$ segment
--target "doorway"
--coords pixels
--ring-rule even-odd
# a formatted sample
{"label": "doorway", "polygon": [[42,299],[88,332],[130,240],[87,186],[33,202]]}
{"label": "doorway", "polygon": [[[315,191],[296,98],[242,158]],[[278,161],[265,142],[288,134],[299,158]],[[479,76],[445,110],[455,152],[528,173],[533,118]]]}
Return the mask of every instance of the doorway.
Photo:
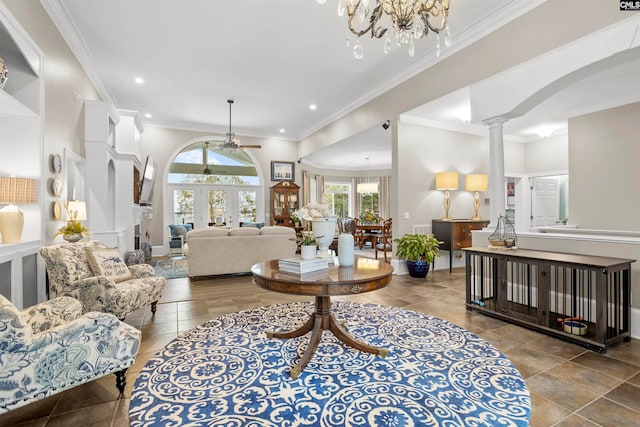
{"label": "doorway", "polygon": [[568,175],[556,175],[552,176],[531,177],[531,226],[536,227],[566,224],[568,219]]}

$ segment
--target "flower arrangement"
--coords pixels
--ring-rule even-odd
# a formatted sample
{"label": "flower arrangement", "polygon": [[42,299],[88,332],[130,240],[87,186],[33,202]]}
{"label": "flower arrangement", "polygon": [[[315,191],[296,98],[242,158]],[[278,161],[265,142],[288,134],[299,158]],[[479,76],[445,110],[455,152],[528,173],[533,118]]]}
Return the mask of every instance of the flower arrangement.
{"label": "flower arrangement", "polygon": [[379,223],[382,219],[377,213],[372,211],[368,209],[367,209],[359,216],[360,220],[364,223]]}
{"label": "flower arrangement", "polygon": [[84,236],[89,230],[81,224],[78,218],[78,213],[76,210],[70,209],[66,205],[67,215],[68,219],[66,225],[58,229],[54,237],[59,235],[68,236],[79,235]]}
{"label": "flower arrangement", "polygon": [[328,220],[332,215],[328,208],[326,204],[321,204],[313,203],[299,209],[292,214],[296,216],[300,219],[307,221],[311,221],[318,218],[324,218]]}
{"label": "flower arrangement", "polygon": [[300,219],[295,211],[290,215],[290,220],[294,223],[300,223]]}

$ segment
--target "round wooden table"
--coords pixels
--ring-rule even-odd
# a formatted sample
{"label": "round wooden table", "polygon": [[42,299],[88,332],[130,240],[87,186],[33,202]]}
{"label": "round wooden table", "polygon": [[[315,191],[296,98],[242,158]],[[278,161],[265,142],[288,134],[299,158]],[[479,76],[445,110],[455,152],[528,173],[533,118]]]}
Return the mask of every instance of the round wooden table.
{"label": "round wooden table", "polygon": [[386,286],[391,280],[393,268],[385,262],[363,257],[356,257],[353,267],[342,267],[330,266],[325,274],[317,272],[302,275],[280,272],[278,266],[278,260],[274,260],[256,264],[252,267],[253,281],[256,285],[271,291],[289,294],[315,296],[315,311],[301,327],[293,331],[281,333],[269,333],[267,337],[280,338],[292,338],[301,336],[312,331],[310,341],[300,361],[292,368],[291,377],[296,379],[309,362],[316,350],[321,338],[323,330],[331,331],[339,340],[356,349],[383,357],[387,356],[387,349],[375,347],[360,341],[351,336],[335,318],[331,311],[330,296],[350,295],[377,290]]}

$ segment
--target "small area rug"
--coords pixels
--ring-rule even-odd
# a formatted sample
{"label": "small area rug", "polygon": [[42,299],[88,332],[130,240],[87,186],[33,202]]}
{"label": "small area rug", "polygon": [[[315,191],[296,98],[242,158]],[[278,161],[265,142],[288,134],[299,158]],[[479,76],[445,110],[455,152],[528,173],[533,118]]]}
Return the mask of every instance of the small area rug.
{"label": "small area rug", "polygon": [[132,426],[225,426],[230,427],[333,426],[526,426],[530,417],[530,396],[524,380],[512,363],[492,345],[468,331],[441,319],[423,313],[392,307],[351,302],[333,302],[332,307],[337,319],[344,322],[350,333],[362,340],[390,350],[386,358],[354,350],[342,344],[330,332],[325,332],[315,355],[297,380],[291,380],[289,373],[308,341],[309,335],[291,339],[267,339],[266,331],[288,331],[301,325],[313,310],[312,303],[300,302],[260,307],[223,316],[207,322],[181,335],[148,361],[137,378],[130,403],[129,415]]}
{"label": "small area rug", "polygon": [[176,278],[183,278],[188,277],[188,271],[187,262],[186,258],[182,257],[176,257],[178,258],[173,258],[156,260],[153,264],[153,267],[156,275],[169,279]]}

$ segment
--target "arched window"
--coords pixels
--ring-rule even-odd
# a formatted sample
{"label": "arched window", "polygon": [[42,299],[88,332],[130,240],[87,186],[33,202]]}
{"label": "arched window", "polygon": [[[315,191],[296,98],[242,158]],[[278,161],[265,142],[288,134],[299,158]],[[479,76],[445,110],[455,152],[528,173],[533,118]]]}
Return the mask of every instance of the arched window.
{"label": "arched window", "polygon": [[242,150],[222,150],[216,142],[202,141],[189,145],[176,156],[169,170],[168,183],[198,183],[248,185],[259,185],[259,179],[257,171],[250,157]]}

